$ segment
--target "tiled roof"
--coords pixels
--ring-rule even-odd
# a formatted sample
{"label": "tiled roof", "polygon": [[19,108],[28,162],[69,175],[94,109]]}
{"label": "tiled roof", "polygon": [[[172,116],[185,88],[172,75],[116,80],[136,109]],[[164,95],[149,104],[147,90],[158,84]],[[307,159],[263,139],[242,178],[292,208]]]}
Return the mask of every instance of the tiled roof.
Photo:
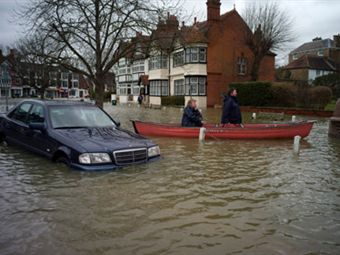
{"label": "tiled roof", "polygon": [[335,47],[335,45],[334,41],[328,38],[329,39],[318,40],[310,42],[305,43],[300,46],[292,51],[290,54],[305,52],[318,49],[325,48],[331,48]]}
{"label": "tiled roof", "polygon": [[285,67],[285,69],[312,69],[317,70],[336,71],[337,69],[336,65],[333,61],[326,57],[322,57],[310,55],[304,55],[292,62]]}
{"label": "tiled roof", "polygon": [[180,33],[181,41],[184,45],[192,43],[208,43],[208,39],[203,32],[199,30],[199,28],[195,25],[188,27],[182,27]]}

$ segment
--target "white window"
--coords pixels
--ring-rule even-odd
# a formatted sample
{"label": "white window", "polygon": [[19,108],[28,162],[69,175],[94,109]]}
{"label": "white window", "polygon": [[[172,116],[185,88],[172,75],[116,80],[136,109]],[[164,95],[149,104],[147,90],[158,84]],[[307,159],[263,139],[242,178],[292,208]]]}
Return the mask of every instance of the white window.
{"label": "white window", "polygon": [[72,74],[72,81],[71,79],[72,84],[72,88],[79,88],[79,74],[73,73]]}
{"label": "white window", "polygon": [[206,77],[204,76],[190,76],[185,78],[185,94],[190,96],[194,95],[198,95],[202,96],[206,95]]}
{"label": "white window", "polygon": [[121,67],[125,67],[126,63],[126,59],[124,58],[123,58],[119,59],[119,61],[118,66]]}
{"label": "white window", "polygon": [[186,51],[186,57],[185,62],[188,63],[205,63],[206,61],[206,48],[200,48],[197,47],[193,48],[187,48]]}
{"label": "white window", "polygon": [[175,80],[174,83],[174,95],[184,95],[184,79],[178,79],[180,80]]}
{"label": "white window", "polygon": [[57,83],[57,73],[55,72],[50,72],[49,74],[50,82],[50,86],[52,87],[56,87]]}
{"label": "white window", "polygon": [[324,52],[321,48],[319,51],[318,49],[317,55],[320,56],[324,56]]}
{"label": "white window", "polygon": [[242,56],[237,59],[237,71],[239,75],[245,75],[247,71],[247,59],[244,57]]}
{"label": "white window", "polygon": [[293,61],[294,60],[298,59],[298,56],[295,52],[292,57]]}
{"label": "white window", "polygon": [[150,96],[168,96],[169,94],[168,80],[153,80],[151,81],[150,82],[150,86],[149,84],[150,90]]}
{"label": "white window", "polygon": [[149,70],[164,69],[168,68],[168,57],[165,55],[162,54],[160,55],[150,57],[149,62]]}
{"label": "white window", "polygon": [[120,85],[118,91],[118,95],[127,95],[127,86],[125,85]]}
{"label": "white window", "polygon": [[184,63],[184,51],[179,51],[181,52],[174,53],[173,56],[173,67],[175,67],[182,66]]}
{"label": "white window", "polygon": [[133,95],[139,95],[140,93],[140,87],[138,85],[134,85],[133,90]]}
{"label": "white window", "polygon": [[62,72],[61,75],[60,84],[62,88],[68,88],[68,81],[69,73],[65,72]]}

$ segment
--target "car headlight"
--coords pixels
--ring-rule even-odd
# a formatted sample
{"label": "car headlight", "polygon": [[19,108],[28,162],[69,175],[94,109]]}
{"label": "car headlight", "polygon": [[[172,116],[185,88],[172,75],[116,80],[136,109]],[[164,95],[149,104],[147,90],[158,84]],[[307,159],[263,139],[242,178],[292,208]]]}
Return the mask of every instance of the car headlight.
{"label": "car headlight", "polygon": [[112,162],[110,156],[106,153],[84,153],[79,156],[79,162],[82,164],[94,164],[107,163]]}
{"label": "car headlight", "polygon": [[152,157],[159,156],[160,154],[160,150],[159,146],[155,146],[148,148],[148,157]]}

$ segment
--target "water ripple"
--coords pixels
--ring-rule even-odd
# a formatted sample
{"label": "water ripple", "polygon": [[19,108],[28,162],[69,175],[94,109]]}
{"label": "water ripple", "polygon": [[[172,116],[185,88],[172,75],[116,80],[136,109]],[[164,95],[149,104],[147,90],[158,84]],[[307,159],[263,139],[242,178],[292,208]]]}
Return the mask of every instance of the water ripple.
{"label": "water ripple", "polygon": [[[161,146],[164,159],[148,165],[132,166],[115,172],[99,173],[84,173],[72,171],[29,153],[10,147],[0,147],[0,216],[0,254],[196,254],[340,254],[340,142],[327,137],[327,121],[320,120],[308,138],[301,143],[301,151],[299,156],[292,154],[292,141],[208,141],[201,143],[195,140],[154,138]],[[176,122],[181,114],[180,109],[154,110],[115,107],[109,110],[112,115],[124,116],[120,121],[131,129],[129,119],[145,119],[155,121]],[[205,114],[213,121],[218,118],[219,111],[210,109]]]}

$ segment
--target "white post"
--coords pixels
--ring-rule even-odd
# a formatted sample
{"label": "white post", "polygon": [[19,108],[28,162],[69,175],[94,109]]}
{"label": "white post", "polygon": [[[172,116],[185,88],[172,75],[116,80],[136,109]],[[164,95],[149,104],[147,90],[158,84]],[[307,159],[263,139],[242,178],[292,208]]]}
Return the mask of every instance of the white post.
{"label": "white post", "polygon": [[199,137],[199,141],[204,141],[205,139],[206,128],[202,127],[200,128]]}
{"label": "white post", "polygon": [[292,122],[296,122],[296,116],[294,114],[292,117]]}
{"label": "white post", "polygon": [[294,139],[294,143],[293,150],[294,148],[294,153],[299,154],[300,150],[300,144],[301,136],[297,135],[299,136],[295,136]]}
{"label": "white post", "polygon": [[252,119],[256,119],[256,113],[254,113],[256,112],[252,113]]}

